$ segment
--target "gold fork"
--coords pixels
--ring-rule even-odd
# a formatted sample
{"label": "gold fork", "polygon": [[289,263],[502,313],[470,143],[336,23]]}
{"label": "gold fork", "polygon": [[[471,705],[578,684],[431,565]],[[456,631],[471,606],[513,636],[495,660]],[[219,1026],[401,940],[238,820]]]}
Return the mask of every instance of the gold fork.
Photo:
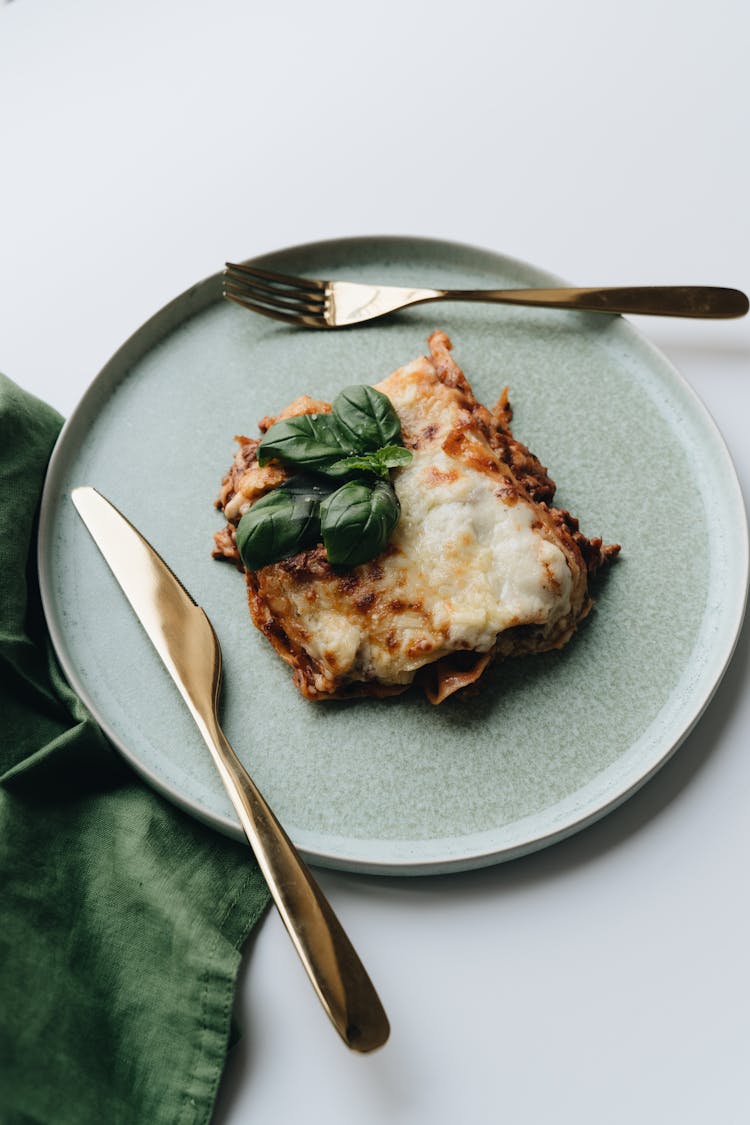
{"label": "gold fork", "polygon": [[634,287],[453,290],[376,285],[288,276],[246,263],[226,263],[222,295],[246,308],[287,323],[322,329],[349,326],[372,320],[407,306],[443,300],[513,304],[600,312],[702,318],[731,318],[745,315],[748,310],[748,297],[739,290],[712,286],[646,286]]}

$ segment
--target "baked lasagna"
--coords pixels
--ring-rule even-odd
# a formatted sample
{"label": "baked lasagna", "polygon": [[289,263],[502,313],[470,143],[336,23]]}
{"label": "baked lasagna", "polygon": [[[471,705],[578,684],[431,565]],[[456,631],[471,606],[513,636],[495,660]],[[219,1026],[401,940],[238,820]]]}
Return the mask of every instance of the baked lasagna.
{"label": "baked lasagna", "polygon": [[307,700],[341,699],[359,695],[388,696],[418,684],[434,704],[475,685],[492,662],[508,657],[549,651],[564,646],[591,609],[590,577],[620,549],[583,535],[574,516],[553,506],[555,485],[544,466],[511,432],[512,412],[505,389],[492,411],[478,402],[451,353],[451,341],[441,330],[429,337],[429,355],[415,359],[375,385],[393,405],[400,421],[403,446],[413,454],[409,463],[393,472],[392,483],[401,508],[400,518],[384,551],[368,562],[352,567],[332,566],[321,543],[253,571],[242,566],[235,529],[246,511],[290,478],[289,468],[279,461],[258,462],[258,444],[274,422],[303,415],[330,413],[332,405],[304,396],[259,423],[260,438],[238,436],[238,448],[216,502],[228,523],[215,537],[214,557],[232,560],[245,573],[251,620],[292,669],[295,686]]}

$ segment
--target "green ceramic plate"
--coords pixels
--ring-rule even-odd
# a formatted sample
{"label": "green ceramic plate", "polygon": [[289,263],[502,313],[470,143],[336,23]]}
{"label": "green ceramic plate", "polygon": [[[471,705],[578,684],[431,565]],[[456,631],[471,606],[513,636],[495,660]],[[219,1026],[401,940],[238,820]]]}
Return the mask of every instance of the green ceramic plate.
{"label": "green ceramic plate", "polygon": [[[225,656],[224,725],[229,738],[302,852],[314,863],[370,873],[442,873],[502,861],[561,839],[606,813],[639,787],[675,750],[706,706],[730,658],[743,615],[748,565],[747,528],[737,480],[725,446],[703,407],[672,367],[622,319],[588,314],[451,304],[418,307],[367,327],[330,333],[290,328],[222,301],[218,274],[177,298],[138,331],[98,375],[62,433],[49,470],[42,510],[39,561],[44,602],[55,646],[70,681],[128,760],[158,790],[216,829],[240,837],[237,822],[192,720],[68,499],[75,485],[92,484],[119,506],[166,559],[214,623]],[[433,707],[414,692],[385,701],[311,704],[299,698],[285,666],[249,623],[242,578],[232,567],[211,560],[212,535],[222,522],[212,503],[234,450],[233,435],[256,432],[257,420],[304,391],[330,400],[343,385],[377,381],[424,349],[434,327],[446,329],[479,399],[489,403],[509,384],[516,434],[538,454],[558,483],[558,502],[578,515],[584,532],[622,543],[622,557],[597,586],[597,608],[565,651],[496,666],[476,701]],[[397,238],[357,238],[291,248],[263,259],[272,268],[311,275],[456,287],[548,285],[558,280],[539,270],[487,251],[438,241]]]}

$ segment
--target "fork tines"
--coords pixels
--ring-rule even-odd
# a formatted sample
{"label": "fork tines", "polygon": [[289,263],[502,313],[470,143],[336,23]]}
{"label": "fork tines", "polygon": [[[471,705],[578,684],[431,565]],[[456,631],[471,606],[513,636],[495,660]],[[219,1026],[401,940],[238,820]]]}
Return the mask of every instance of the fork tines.
{"label": "fork tines", "polygon": [[292,324],[303,324],[313,327],[327,327],[326,314],[327,285],[324,281],[289,276],[241,263],[227,263],[224,273],[223,294],[226,298],[254,311]]}

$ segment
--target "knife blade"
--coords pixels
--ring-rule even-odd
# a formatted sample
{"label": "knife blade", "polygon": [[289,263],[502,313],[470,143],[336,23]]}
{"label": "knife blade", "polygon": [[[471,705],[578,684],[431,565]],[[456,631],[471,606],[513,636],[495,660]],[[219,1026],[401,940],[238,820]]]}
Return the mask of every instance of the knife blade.
{"label": "knife blade", "polygon": [[206,743],[271,892],[275,904],[325,1010],[344,1042],[355,1051],[368,1052],[384,1044],[389,1036],[389,1021],[371,980],[321,889],[223,734],[217,712],[221,673],[221,649],[211,622],[158,553],[118,509],[92,487],[84,486],[72,490],[72,501],[188,707]]}

